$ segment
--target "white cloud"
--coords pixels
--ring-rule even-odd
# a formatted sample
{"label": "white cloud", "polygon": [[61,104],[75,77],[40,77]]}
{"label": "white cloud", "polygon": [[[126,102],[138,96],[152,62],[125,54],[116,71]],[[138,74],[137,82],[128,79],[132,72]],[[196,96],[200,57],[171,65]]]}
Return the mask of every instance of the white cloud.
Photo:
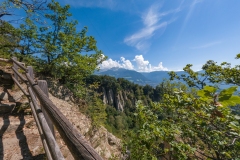
{"label": "white cloud", "polygon": [[99,65],[100,69],[110,69],[114,67],[122,68],[130,70],[135,70],[140,72],[144,72],[161,71],[165,71],[169,70],[165,67],[164,68],[161,61],[158,65],[159,66],[152,66],[148,60],[144,60],[144,57],[141,55],[136,55],[134,59],[132,61],[136,63],[136,67],[133,65],[131,61],[126,59],[123,57],[120,58],[120,61],[112,60],[111,58],[107,60],[103,61],[103,63]]}
{"label": "white cloud", "polygon": [[146,62],[144,59],[142,55],[136,55],[133,61],[135,61],[137,65],[137,70],[141,71],[145,71],[148,70],[149,63],[150,62],[146,60]]}
{"label": "white cloud", "polygon": [[156,31],[162,29],[164,31],[168,24],[169,24],[173,22],[173,20],[160,22],[161,19],[165,16],[171,13],[174,13],[180,11],[180,9],[179,8],[175,10],[171,10],[167,12],[164,12],[160,13],[159,11],[160,7],[155,5],[154,5],[150,7],[147,12],[142,15],[142,23],[144,24],[143,28],[138,31],[135,33],[125,38],[124,41],[127,45],[132,46],[141,51],[144,52],[149,48],[151,44],[149,40],[150,39],[154,36]]}
{"label": "white cloud", "polygon": [[136,70],[141,72],[145,72],[160,71],[165,71],[169,70],[165,67],[164,68],[161,61],[158,65],[159,66],[152,66],[149,62],[148,60],[144,60],[144,57],[141,55],[136,55],[133,61],[135,61],[137,65],[137,69]]}
{"label": "white cloud", "polygon": [[124,59],[126,58],[122,57],[121,56],[122,68],[133,70],[134,68],[134,67],[130,61],[131,60],[126,60]]}
{"label": "white cloud", "polygon": [[123,68],[131,70],[135,69],[134,68],[134,67],[130,61],[131,60],[126,60],[124,59],[126,58],[122,57],[121,56],[120,61],[112,60],[111,58],[106,60],[102,62],[103,63],[99,65],[100,69],[109,69],[114,67]]}

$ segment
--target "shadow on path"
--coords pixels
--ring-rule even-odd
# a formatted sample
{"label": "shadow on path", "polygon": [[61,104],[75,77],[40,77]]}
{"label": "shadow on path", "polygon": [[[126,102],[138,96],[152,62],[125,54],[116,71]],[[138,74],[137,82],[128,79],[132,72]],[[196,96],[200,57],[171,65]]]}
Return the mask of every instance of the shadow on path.
{"label": "shadow on path", "polygon": [[28,146],[26,136],[24,135],[23,128],[25,124],[24,113],[22,112],[23,113],[19,113],[18,117],[20,121],[20,123],[18,127],[15,132],[16,136],[19,141],[19,148],[20,146],[22,156],[24,160],[28,160],[32,159],[32,155]]}
{"label": "shadow on path", "polygon": [[3,119],[3,125],[0,130],[0,160],[3,160],[4,158],[4,153],[3,138],[2,140],[3,136],[3,135],[9,126],[10,125],[9,114],[3,114],[5,115],[1,115]]}

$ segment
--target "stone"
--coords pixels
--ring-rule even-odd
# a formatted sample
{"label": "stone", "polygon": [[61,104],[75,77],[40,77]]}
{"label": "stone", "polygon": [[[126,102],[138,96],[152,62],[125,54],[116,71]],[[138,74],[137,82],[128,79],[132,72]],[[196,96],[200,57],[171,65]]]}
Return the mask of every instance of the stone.
{"label": "stone", "polygon": [[20,90],[14,93],[14,95],[11,91],[10,93],[8,89],[8,93],[12,96],[9,97],[9,100],[12,102],[16,102],[21,101],[24,95],[24,93]]}
{"label": "stone", "polygon": [[8,94],[5,92],[0,92],[0,101],[4,101],[8,100]]}

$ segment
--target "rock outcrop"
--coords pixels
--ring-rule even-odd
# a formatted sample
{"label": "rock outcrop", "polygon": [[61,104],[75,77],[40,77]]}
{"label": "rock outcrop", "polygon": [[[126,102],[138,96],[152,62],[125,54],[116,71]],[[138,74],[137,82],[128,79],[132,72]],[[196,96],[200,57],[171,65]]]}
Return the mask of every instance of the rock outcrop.
{"label": "rock outcrop", "polygon": [[102,95],[103,93],[102,97],[104,104],[106,104],[110,105],[114,107],[118,110],[123,112],[124,111],[124,107],[126,103],[126,102],[128,99],[126,93],[126,91],[118,91],[117,93],[112,90],[113,89],[108,89],[108,90],[103,87],[102,90]]}

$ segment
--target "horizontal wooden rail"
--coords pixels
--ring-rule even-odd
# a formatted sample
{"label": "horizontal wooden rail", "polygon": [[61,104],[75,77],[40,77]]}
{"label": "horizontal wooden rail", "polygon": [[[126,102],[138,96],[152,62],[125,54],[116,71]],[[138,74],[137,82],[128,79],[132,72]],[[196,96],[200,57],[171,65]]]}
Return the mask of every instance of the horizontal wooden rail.
{"label": "horizontal wooden rail", "polygon": [[0,58],[0,61],[8,63],[11,63],[12,61],[8,59],[6,59]]}
{"label": "horizontal wooden rail", "polygon": [[19,83],[13,76],[12,78],[17,85],[26,96],[28,97],[29,95],[23,88]]}
{"label": "horizontal wooden rail", "polygon": [[16,75],[17,73],[18,78],[19,77],[26,83],[29,81],[21,75],[13,66],[12,69],[13,70]]}
{"label": "horizontal wooden rail", "polygon": [[10,59],[18,66],[18,67],[22,69],[26,72],[28,72],[28,69],[23,66],[23,63],[18,62],[18,61],[13,58]]}
{"label": "horizontal wooden rail", "polygon": [[47,155],[48,160],[53,160],[48,146],[46,140],[45,135],[44,137],[43,129],[41,127],[40,123],[38,119],[37,112],[36,114],[35,108],[32,101],[31,103],[30,101],[30,105],[32,112],[32,116],[33,114],[34,119],[36,122],[37,127],[42,141],[46,155]]}
{"label": "horizontal wooden rail", "polygon": [[[12,63],[13,61],[10,59],[8,59],[0,58],[0,61],[8,63]],[[25,63],[19,62],[17,62],[23,66],[25,66]]]}
{"label": "horizontal wooden rail", "polygon": [[98,154],[88,143],[80,134],[78,131],[68,120],[44,93],[39,87],[32,79],[28,73],[26,73],[26,76],[37,97],[41,103],[43,107],[49,116],[59,132],[64,141],[67,145],[74,158],[78,160],[78,159],[89,160],[102,160],[102,159]]}
{"label": "horizontal wooden rail", "polygon": [[31,87],[28,87],[29,95],[30,93],[31,99],[33,104],[38,117],[38,119],[40,123],[42,130],[47,142],[49,149],[51,153],[52,158],[55,160],[64,160],[64,158],[56,141],[50,129],[42,112],[40,107],[38,106],[37,101]]}

